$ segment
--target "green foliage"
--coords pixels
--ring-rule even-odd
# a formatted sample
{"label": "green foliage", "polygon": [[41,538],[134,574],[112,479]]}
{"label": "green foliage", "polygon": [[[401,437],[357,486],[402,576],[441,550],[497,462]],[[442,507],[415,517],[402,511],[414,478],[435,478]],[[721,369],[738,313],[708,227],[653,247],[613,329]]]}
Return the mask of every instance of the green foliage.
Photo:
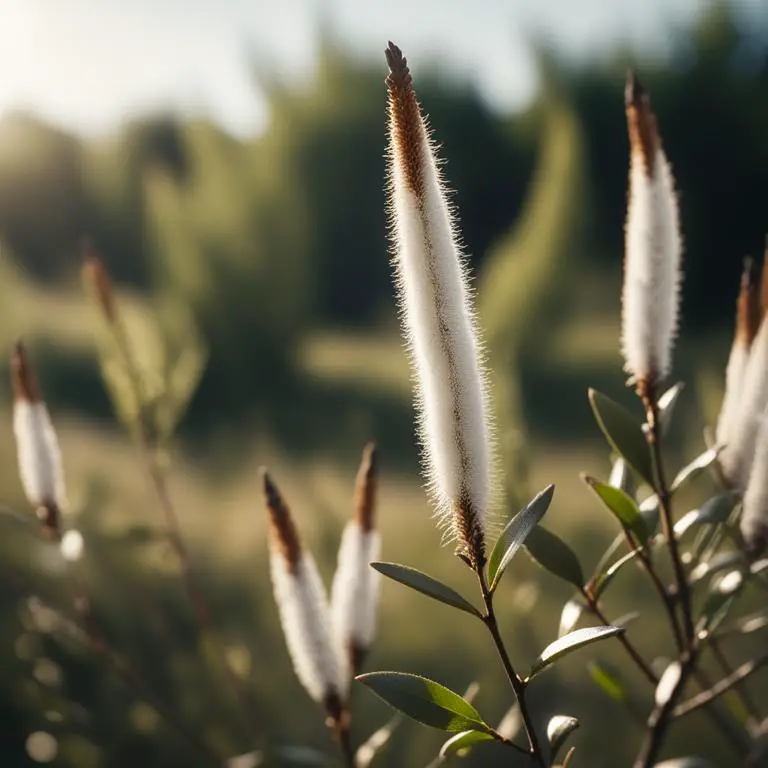
{"label": "green foliage", "polygon": [[479,617],[479,611],[454,590],[435,579],[413,568],[393,563],[373,562],[370,566],[382,574],[438,601]]}
{"label": "green foliage", "polygon": [[438,683],[417,675],[394,672],[375,672],[361,675],[356,678],[389,704],[413,719],[426,725],[446,731],[459,732],[470,730],[488,732],[489,728],[475,708],[459,695]]}
{"label": "green foliage", "polygon": [[524,547],[533,560],[550,572],[562,579],[580,588],[584,582],[583,572],[579,560],[571,548],[556,535],[540,526],[531,531],[525,542]]}

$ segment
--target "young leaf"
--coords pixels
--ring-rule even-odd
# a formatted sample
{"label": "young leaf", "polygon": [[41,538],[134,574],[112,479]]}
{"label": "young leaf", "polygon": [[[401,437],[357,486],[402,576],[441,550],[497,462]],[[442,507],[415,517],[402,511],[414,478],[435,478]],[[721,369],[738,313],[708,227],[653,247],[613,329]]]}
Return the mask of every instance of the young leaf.
{"label": "young leaf", "polygon": [[541,526],[536,526],[529,534],[525,542],[524,546],[529,555],[540,565],[553,574],[581,589],[584,583],[583,571],[576,555],[570,547],[557,536]]}
{"label": "young leaf", "polygon": [[635,477],[631,469],[623,458],[619,457],[614,461],[609,478],[608,484],[623,491],[632,498],[634,498],[637,490],[637,485]]}
{"label": "young leaf", "polygon": [[464,598],[451,588],[430,576],[410,567],[393,563],[383,562],[371,562],[371,567],[388,577],[436,600],[481,618],[480,612]]}
{"label": "young leaf", "polygon": [[473,706],[456,693],[436,682],[414,674],[394,672],[374,672],[360,675],[354,678],[364,684],[391,706],[420,723],[439,729],[452,732],[471,730],[489,731],[490,729]]}
{"label": "young leaf", "polygon": [[675,523],[674,530],[678,537],[683,536],[691,527],[706,524],[722,523],[727,520],[736,503],[736,496],[732,493],[723,493],[715,496],[706,501],[700,508],[692,510],[687,513]]}
{"label": "young leaf", "polygon": [[690,482],[701,474],[706,470],[715,462],[720,451],[719,449],[709,449],[700,455],[681,470],[674,479],[670,487],[670,492],[673,493],[686,483]]}
{"label": "young leaf", "polygon": [[603,483],[583,473],[581,478],[584,482],[619,521],[623,528],[630,530],[639,544],[644,545],[649,535],[647,524],[641,515],[636,502],[622,490]]}
{"label": "young leaf", "polygon": [[634,560],[638,555],[639,550],[632,550],[610,566],[606,571],[598,576],[594,583],[593,592],[595,599],[599,599],[600,597],[619,572],[628,563]]}
{"label": "young leaf", "polygon": [[439,755],[445,757],[471,747],[476,744],[481,742],[494,740],[494,736],[486,732],[473,730],[469,730],[457,734],[446,741],[442,746]]}
{"label": "young leaf", "polygon": [[618,702],[626,702],[628,695],[626,688],[622,679],[617,671],[603,662],[597,662],[593,661],[588,663],[588,670],[593,681],[606,695]]}
{"label": "young leaf", "polygon": [[669,428],[676,403],[681,392],[684,387],[684,382],[678,382],[664,392],[658,399],[659,421],[662,431],[662,435],[666,434]]}
{"label": "young leaf", "polygon": [[713,633],[726,617],[744,584],[744,574],[739,570],[734,570],[716,579],[702,606],[700,618],[696,628],[700,638],[705,637]]}
{"label": "young leaf", "polygon": [[599,427],[614,450],[625,459],[628,463],[649,486],[654,487],[652,465],[650,451],[641,426],[627,410],[606,396],[590,388],[589,393],[590,403]]}
{"label": "young leaf", "polygon": [[370,737],[357,748],[355,755],[355,764],[356,768],[367,768],[376,756],[385,746],[390,740],[394,732],[403,721],[403,716],[397,711],[394,716],[383,726],[372,733]]}
{"label": "young leaf", "polygon": [[555,715],[550,720],[547,726],[547,737],[550,744],[550,759],[554,760],[570,734],[579,727],[579,721],[573,716]]}
{"label": "young leaf", "polygon": [[701,581],[705,578],[721,571],[735,566],[744,564],[744,556],[741,552],[733,551],[716,553],[710,560],[701,562],[690,572],[690,584],[693,585]]}
{"label": "young leaf", "polygon": [[585,646],[603,639],[611,638],[625,631],[623,628],[610,625],[591,627],[577,630],[553,642],[545,648],[534,663],[528,676],[528,681],[544,669],[553,664],[565,656]]}
{"label": "young leaf", "polygon": [[575,597],[566,602],[562,610],[561,615],[558,633],[558,637],[562,637],[571,631],[578,622],[587,606],[582,600]]}
{"label": "young leaf", "polygon": [[672,661],[666,668],[661,676],[654,695],[656,707],[662,707],[667,703],[676,691],[682,674],[682,667],[679,661]]}
{"label": "young leaf", "polygon": [[549,507],[554,493],[554,485],[550,485],[542,491],[506,525],[495,544],[488,561],[488,580],[490,584],[490,592],[494,591],[504,571],[529,534],[539,522]]}

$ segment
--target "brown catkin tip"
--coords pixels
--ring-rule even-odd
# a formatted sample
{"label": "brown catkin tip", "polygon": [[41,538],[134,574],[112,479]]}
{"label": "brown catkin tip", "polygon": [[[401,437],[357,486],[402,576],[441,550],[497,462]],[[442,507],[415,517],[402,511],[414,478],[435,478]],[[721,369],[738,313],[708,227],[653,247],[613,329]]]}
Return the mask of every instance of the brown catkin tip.
{"label": "brown catkin tip", "polygon": [[269,518],[271,536],[274,543],[287,563],[292,573],[297,568],[301,553],[301,546],[297,531],[290,512],[277,487],[266,470],[262,470],[263,490]]}
{"label": "brown catkin tip", "polygon": [[42,401],[42,395],[36,374],[29,359],[23,342],[19,339],[14,345],[11,361],[11,375],[15,400],[37,403]]}
{"label": "brown catkin tip", "polygon": [[48,537],[55,540],[60,540],[62,535],[61,524],[61,513],[57,504],[51,500],[47,500],[36,509],[36,515],[42,526],[43,530]]}
{"label": "brown catkin tip", "polygon": [[423,171],[423,150],[426,145],[426,131],[418,101],[412,85],[412,79],[407,61],[399,47],[390,41],[385,53],[389,71],[386,81],[389,98],[389,112],[391,147],[394,162],[401,167],[406,186],[420,199],[423,195],[424,190]]}
{"label": "brown catkin tip", "polygon": [[376,445],[372,442],[365,446],[360,466],[356,477],[355,498],[355,509],[354,518],[363,530],[367,532],[373,530],[375,521],[375,513],[378,477],[378,458]]}
{"label": "brown catkin tip", "polygon": [[652,110],[649,95],[636,76],[631,70],[628,74],[625,89],[625,106],[630,144],[631,154],[640,158],[648,178],[652,178],[656,155],[660,148],[661,144],[655,115]]}
{"label": "brown catkin tip", "polygon": [[[749,347],[757,333],[761,320],[761,300],[755,264],[751,258],[747,257],[744,261],[739,294],[737,301],[736,332],[735,337]],[[765,300],[766,286],[766,276],[764,271],[761,289]]]}
{"label": "brown catkin tip", "polygon": [[81,244],[81,251],[83,258],[83,276],[87,286],[93,293],[106,320],[111,324],[115,322],[115,307],[114,296],[109,275],[99,256],[90,238],[85,237]]}

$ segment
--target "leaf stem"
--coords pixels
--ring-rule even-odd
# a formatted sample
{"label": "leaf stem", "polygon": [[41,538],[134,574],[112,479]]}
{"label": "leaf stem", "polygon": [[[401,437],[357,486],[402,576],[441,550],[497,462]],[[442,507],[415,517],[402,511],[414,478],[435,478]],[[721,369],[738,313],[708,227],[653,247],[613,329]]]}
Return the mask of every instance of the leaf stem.
{"label": "leaf stem", "polygon": [[529,743],[529,754],[540,768],[546,768],[546,764],[542,750],[526,700],[526,683],[516,672],[512,664],[500,633],[493,605],[493,596],[488,587],[483,565],[481,563],[476,570],[487,615],[481,617],[492,637],[501,661],[517,700]]}

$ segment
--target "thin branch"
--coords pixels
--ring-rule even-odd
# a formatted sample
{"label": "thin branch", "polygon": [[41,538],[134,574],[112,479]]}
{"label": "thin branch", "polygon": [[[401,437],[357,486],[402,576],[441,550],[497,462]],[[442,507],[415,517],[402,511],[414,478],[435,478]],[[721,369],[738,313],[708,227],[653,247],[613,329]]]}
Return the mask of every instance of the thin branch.
{"label": "thin branch", "polygon": [[684,652],[681,656],[680,661],[681,665],[680,676],[674,688],[664,703],[655,707],[651,713],[647,722],[645,736],[639,753],[634,764],[634,768],[651,768],[655,765],[669,726],[673,720],[672,713],[696,664],[697,658],[695,652]]}
{"label": "thin branch", "polygon": [[[738,696],[749,715],[747,723],[747,730],[751,733],[760,723],[762,719],[757,706],[749,694],[748,690],[738,681],[734,687],[734,691]],[[717,638],[710,637],[709,646],[727,680],[734,672],[734,671]]]}
{"label": "thin branch", "polygon": [[691,713],[711,702],[753,674],[768,663],[768,652],[741,665],[730,675],[710,688],[675,707],[672,713],[673,717],[678,718]]}
{"label": "thin branch", "polygon": [[662,458],[661,435],[657,395],[655,385],[649,382],[640,392],[641,398],[646,409],[648,427],[646,437],[650,450],[657,487],[655,489],[659,502],[663,532],[667,543],[677,584],[679,601],[683,616],[684,633],[688,649],[693,645],[694,635],[690,589],[681,559],[672,515],[669,488],[666,482]]}
{"label": "thin branch", "polygon": [[[746,754],[748,747],[745,747],[743,738],[744,734],[743,730],[738,724],[734,724],[724,713],[715,711],[713,708],[707,708],[703,711],[709,718],[713,725],[717,727],[736,752],[740,754]],[[712,683],[704,672],[700,669],[694,669],[694,675],[700,686],[704,689],[712,688]]]}
{"label": "thin branch", "polygon": [[546,768],[546,764],[531,715],[527,705],[526,696],[526,683],[515,671],[508,654],[499,630],[493,606],[493,596],[489,590],[482,563],[475,569],[480,583],[481,592],[486,611],[483,621],[488,628],[498,652],[503,666],[516,697],[525,729],[527,734],[530,749],[529,754],[540,768]]}
{"label": "thin branch", "polygon": [[169,542],[178,559],[183,584],[200,629],[207,637],[218,664],[242,709],[245,726],[244,733],[250,743],[252,735],[251,725],[258,717],[238,678],[228,663],[223,649],[218,640],[214,627],[210,609],[194,573],[184,540],[179,519],[169,492],[164,475],[158,463],[153,442],[146,419],[147,406],[140,376],[125,329],[118,313],[109,325],[121,356],[124,362],[137,407],[139,433],[138,440],[145,469],[157,498],[165,520]]}
{"label": "thin branch", "polygon": [[[659,681],[649,664],[645,660],[636,648],[626,636],[626,633],[621,633],[616,637],[623,646],[638,668],[650,683],[655,686]],[[582,589],[582,593],[588,604],[591,611],[603,624],[608,625],[610,623],[600,607],[598,601],[589,589]]]}
{"label": "thin branch", "polygon": [[108,642],[95,617],[86,587],[79,577],[73,565],[65,560],[74,598],[73,603],[83,623],[88,646],[124,684],[130,690],[137,696],[145,701],[187,745],[195,755],[203,754],[215,765],[221,765],[221,759],[207,744],[185,728],[176,718],[175,714],[159,700],[149,686],[145,684],[129,663],[114,653],[110,648]]}

